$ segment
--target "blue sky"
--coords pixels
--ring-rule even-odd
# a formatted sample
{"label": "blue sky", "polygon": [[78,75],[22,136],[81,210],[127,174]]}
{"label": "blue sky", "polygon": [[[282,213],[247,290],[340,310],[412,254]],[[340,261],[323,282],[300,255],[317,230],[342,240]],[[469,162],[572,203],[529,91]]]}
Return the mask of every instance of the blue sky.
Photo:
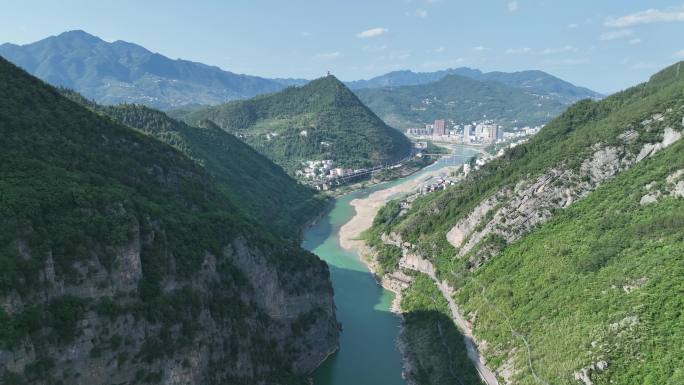
{"label": "blue sky", "polygon": [[399,69],[428,71],[461,66],[504,71],[539,69],[601,92],[613,92],[645,80],[655,71],[684,58],[684,1],[584,0],[491,0],[469,1],[445,0],[262,0],[129,1],[37,0],[9,1],[0,2],[0,42],[29,43],[67,30],[82,29],[109,41],[126,40],[173,58],[189,59],[215,65],[227,70],[270,77],[319,77],[329,70],[343,80],[366,78]]}

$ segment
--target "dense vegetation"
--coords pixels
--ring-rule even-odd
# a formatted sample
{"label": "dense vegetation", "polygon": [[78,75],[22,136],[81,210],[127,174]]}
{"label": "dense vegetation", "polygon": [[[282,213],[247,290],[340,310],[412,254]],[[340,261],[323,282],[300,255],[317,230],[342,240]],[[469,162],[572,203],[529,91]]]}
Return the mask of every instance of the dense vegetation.
{"label": "dense vegetation", "polygon": [[359,101],[357,97],[332,75],[312,81],[304,87],[292,87],[274,94],[260,96],[250,100],[233,102],[197,111],[180,114],[184,120],[192,124],[208,119],[241,138],[275,162],[291,172],[301,167],[301,162],[306,160],[331,159],[343,167],[360,168],[406,157],[410,150],[410,143],[403,135],[385,124]]}
{"label": "dense vegetation", "polygon": [[[684,145],[681,141],[641,162],[566,209],[555,209],[553,219],[510,245],[494,232],[485,238],[465,257],[457,257],[457,251],[446,241],[446,233],[478,204],[498,191],[535,178],[554,167],[575,171],[600,145],[607,146],[626,146],[629,153],[636,155],[645,144],[659,142],[666,127],[681,130],[684,113],[684,80],[677,64],[654,75],[648,82],[616,94],[598,102],[588,100],[577,103],[547,125],[527,143],[506,151],[504,156],[489,163],[457,186],[417,199],[409,210],[399,217],[395,202],[382,209],[367,236],[378,245],[380,233],[392,231],[401,234],[403,240],[415,244],[419,253],[433,262],[439,276],[457,289],[457,300],[466,312],[476,316],[474,326],[477,337],[488,342],[485,354],[494,368],[511,363],[516,370],[516,384],[536,384],[523,338],[529,343],[533,368],[539,377],[552,384],[575,384],[574,373],[601,361],[607,361],[608,370],[593,370],[592,375],[595,384],[674,384],[682,381],[681,311],[681,287],[684,210],[684,201],[672,195],[673,184],[666,179],[684,167]],[[500,252],[480,268],[470,257],[478,247],[492,247]],[[650,191],[661,191],[657,203],[642,205],[639,200]],[[492,209],[482,222],[491,220]]]}
{"label": "dense vegetation", "polygon": [[[446,245],[444,234],[475,207],[480,201],[506,186],[512,186],[520,180],[535,178],[550,167],[560,165],[573,169],[579,168],[581,162],[593,153],[592,146],[598,143],[609,145],[622,143],[618,136],[630,128],[640,131],[640,135],[630,144],[636,153],[643,144],[658,141],[665,127],[680,124],[676,120],[681,112],[681,102],[684,97],[684,78],[675,76],[677,68],[671,67],[654,76],[649,82],[613,95],[599,102],[587,100],[579,102],[548,124],[528,142],[509,150],[501,157],[489,163],[476,173],[472,174],[467,181],[442,192],[416,200],[411,210],[396,225],[402,232],[407,241],[418,244],[422,243],[431,244],[430,249]],[[669,108],[675,108],[678,112],[648,131],[640,123],[655,113]]]}
{"label": "dense vegetation", "polygon": [[509,72],[483,72],[479,70],[466,67],[462,67],[423,73],[405,70],[401,71],[395,71],[367,80],[359,80],[346,83],[352,89],[394,87],[426,84],[438,81],[449,75],[458,75],[482,81],[494,81],[524,90],[530,93],[546,96],[565,104],[571,103],[586,98],[599,99],[602,95],[583,87],[579,87],[542,71],[531,70],[508,73]]}
{"label": "dense vegetation", "polygon": [[165,113],[140,105],[99,106],[93,103],[89,103],[77,94],[65,91],[71,98],[126,125],[139,129],[178,149],[201,165],[213,176],[219,187],[243,213],[282,236],[296,239],[304,225],[324,209],[327,200],[309,188],[296,182],[279,167],[232,135],[217,127],[209,121],[200,122],[200,127],[192,127],[168,117]]}
{"label": "dense vegetation", "polygon": [[449,75],[436,82],[420,85],[370,89],[361,89],[354,91],[368,107],[389,124],[401,128],[421,125],[439,119],[450,119],[460,124],[487,119],[494,119],[507,126],[540,125],[561,113],[565,108],[563,104],[552,99],[539,96],[514,87],[491,81],[481,81],[458,75]]}
{"label": "dense vegetation", "polygon": [[[140,381],[159,381],[160,373],[146,371],[150,364],[195,343],[193,339],[200,330],[201,314],[209,314],[225,331],[225,341],[216,341],[226,362],[217,361],[208,375],[222,373],[242,348],[237,337],[247,339],[251,360],[265,366],[266,382],[294,383],[302,379],[291,374],[286,358],[264,334],[274,321],[244,298],[250,293],[244,275],[228,261],[216,262],[216,280],[202,280],[202,285],[191,285],[191,280],[203,266],[208,253],[221,257],[225,247],[238,237],[262,249],[273,269],[279,272],[283,285],[295,293],[312,287],[326,292],[326,266],[313,255],[280,240],[247,217],[197,163],[180,152],[154,138],[99,115],[62,96],[59,92],[0,58],[0,165],[0,297],[9,307],[0,311],[0,351],[28,350],[36,360],[25,367],[23,375],[1,369],[0,382],[6,383],[74,381],[66,367],[55,365],[55,351],[81,336],[81,316],[88,310],[112,319],[125,313],[146,323],[145,343],[135,356],[119,356],[118,366],[132,360],[140,363]],[[117,257],[123,248],[139,243],[142,275],[133,291],[97,299],[91,294],[123,283],[109,280],[107,273],[122,268]],[[131,344],[104,330],[90,339],[96,344],[89,356],[96,358],[105,352],[129,349]],[[93,289],[83,296],[65,295],[63,291],[90,283]],[[290,278],[310,268],[304,288],[301,280]],[[61,372],[62,379],[53,376],[55,370]],[[233,382],[249,381],[235,378]]]}
{"label": "dense vegetation", "polygon": [[200,104],[204,105],[217,104],[236,99],[252,97],[259,94],[281,90],[294,81],[297,85],[302,81],[270,79],[232,73],[213,66],[184,60],[173,60],[135,44],[122,41],[108,42],[82,31],[70,31],[25,45],[4,44],[0,46],[0,55],[45,81],[57,86],[72,88],[102,104],[139,103],[158,108],[169,108]]}
{"label": "dense vegetation", "polygon": [[514,349],[520,353],[512,355],[516,367],[521,369],[520,384],[536,384],[527,367],[527,358],[522,340],[511,334],[511,328],[525,337],[531,349],[533,368],[540,377],[554,384],[576,384],[571,372],[596,362],[607,361],[609,370],[592,375],[593,384],[656,385],[674,385],[684,382],[684,314],[680,311],[684,306],[684,230],[684,198],[665,195],[653,204],[641,205],[639,199],[649,191],[645,186],[655,181],[658,189],[667,190],[666,177],[684,168],[684,142],[680,142],[619,176],[576,204],[561,212],[551,221],[518,242],[511,245],[467,280],[457,297],[465,312],[476,312],[475,333],[489,343],[488,356],[495,368],[508,359],[508,353]]}

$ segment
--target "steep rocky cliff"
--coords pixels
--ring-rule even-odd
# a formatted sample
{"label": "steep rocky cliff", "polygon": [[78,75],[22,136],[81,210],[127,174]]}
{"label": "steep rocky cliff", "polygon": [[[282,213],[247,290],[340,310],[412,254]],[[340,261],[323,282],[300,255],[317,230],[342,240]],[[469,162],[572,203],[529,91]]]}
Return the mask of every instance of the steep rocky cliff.
{"label": "steep rocky cliff", "polygon": [[7,384],[118,384],[149,383],[178,384],[299,384],[337,345],[338,328],[327,266],[312,254],[271,234],[237,209],[202,168],[180,151],[71,102],[51,88],[0,58],[0,180],[0,382]]}

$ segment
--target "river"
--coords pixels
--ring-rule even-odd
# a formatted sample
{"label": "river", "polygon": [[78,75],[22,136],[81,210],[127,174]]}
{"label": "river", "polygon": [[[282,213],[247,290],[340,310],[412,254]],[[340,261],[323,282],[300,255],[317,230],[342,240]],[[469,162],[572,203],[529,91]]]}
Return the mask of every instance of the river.
{"label": "river", "polygon": [[441,159],[432,165],[408,177],[366,188],[337,198],[331,211],[316,224],[308,229],[304,235],[303,247],[311,251],[328,263],[335,292],[334,297],[337,309],[337,318],[342,324],[343,330],[340,337],[340,349],[320,366],[313,375],[315,385],[400,385],[405,383],[401,376],[402,369],[400,353],[395,345],[400,326],[400,318],[389,311],[393,293],[382,288],[375,280],[357,253],[343,249],[339,242],[339,229],[354,216],[355,212],[350,203],[353,199],[365,197],[376,191],[386,189],[416,178],[424,178],[426,173],[447,167],[459,165],[478,152],[474,149],[461,146],[454,146],[452,155]]}

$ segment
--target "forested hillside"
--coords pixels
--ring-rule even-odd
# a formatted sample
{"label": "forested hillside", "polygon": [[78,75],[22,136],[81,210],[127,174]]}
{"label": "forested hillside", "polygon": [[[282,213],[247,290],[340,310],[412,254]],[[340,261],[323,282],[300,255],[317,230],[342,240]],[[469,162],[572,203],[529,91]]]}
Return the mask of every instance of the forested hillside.
{"label": "forested hillside", "polygon": [[291,87],[278,93],[260,96],[249,100],[232,102],[223,105],[192,112],[175,113],[191,125],[206,120],[211,120],[227,131],[234,134],[292,173],[305,160],[331,159],[343,167],[358,168],[400,159],[410,154],[410,143],[403,135],[385,124],[334,76],[326,76],[301,87]]}
{"label": "forested hillside", "polygon": [[565,105],[551,98],[533,94],[521,89],[491,81],[481,81],[454,74],[428,84],[370,89],[361,89],[354,91],[364,103],[387,123],[395,127],[404,128],[420,126],[438,119],[449,119],[458,124],[463,124],[486,119],[492,119],[507,127],[543,124],[559,114],[565,109]]}
{"label": "forested hillside", "polygon": [[482,81],[493,81],[508,85],[525,91],[534,94],[548,97],[565,104],[569,104],[585,98],[598,99],[603,95],[586,88],[577,86],[545,72],[537,70],[531,70],[512,72],[503,72],[499,71],[489,72],[483,72],[477,69],[461,67],[431,72],[395,71],[366,80],[346,82],[351,89],[395,87],[411,85],[422,85],[438,81],[450,75],[458,75]]}
{"label": "forested hillside", "polygon": [[68,96],[98,112],[103,113],[122,123],[149,134],[176,148],[194,160],[213,176],[219,187],[229,198],[231,202],[247,216],[282,236],[297,240],[304,225],[314,218],[325,209],[327,199],[314,193],[312,189],[298,183],[285,173],[283,169],[232,135],[217,127],[209,121],[198,122],[199,127],[193,127],[168,117],[165,113],[140,105],[101,106],[88,102],[77,94],[66,91]]}
{"label": "forested hillside", "polygon": [[[684,380],[684,364],[681,309],[684,241],[684,144],[681,140],[684,120],[684,82],[679,63],[654,75],[650,81],[601,100],[579,102],[546,126],[526,144],[510,149],[454,187],[417,199],[408,210],[401,210],[397,201],[382,210],[367,235],[390,271],[418,263],[428,275],[434,267],[435,281],[448,287],[474,334],[481,353],[503,383],[528,384],[678,384]],[[421,324],[408,323],[409,330]]]}
{"label": "forested hillside", "polygon": [[183,153],[149,136],[88,110],[8,62],[0,58],[0,188],[0,382],[4,384],[120,383],[305,383],[304,377],[336,346],[338,332],[327,266],[312,254],[278,238],[244,214],[204,169]]}
{"label": "forested hillside", "polygon": [[135,103],[166,109],[190,105],[213,105],[236,99],[248,98],[259,94],[281,90],[291,83],[300,84],[300,79],[270,79],[228,72],[217,67],[180,59],[174,60],[135,44],[119,40],[108,42],[81,30],[75,30],[48,37],[34,43],[19,45],[8,43],[0,45],[0,55],[34,75],[53,85],[71,88],[101,104]]}

